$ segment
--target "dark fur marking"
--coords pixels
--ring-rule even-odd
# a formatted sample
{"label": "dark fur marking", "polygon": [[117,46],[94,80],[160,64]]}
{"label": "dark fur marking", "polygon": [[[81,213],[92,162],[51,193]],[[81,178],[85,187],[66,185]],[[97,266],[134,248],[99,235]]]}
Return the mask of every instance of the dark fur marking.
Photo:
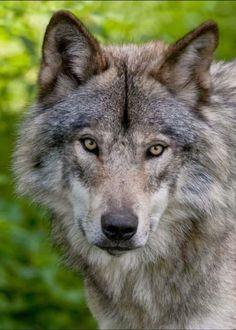
{"label": "dark fur marking", "polygon": [[125,93],[124,106],[124,110],[123,115],[122,124],[125,129],[128,129],[130,122],[128,111],[128,73],[127,64],[124,62],[123,66],[124,70],[124,81]]}
{"label": "dark fur marking", "polygon": [[39,156],[36,156],[33,160],[33,168],[38,169],[42,168],[43,166],[43,161],[41,157],[42,156],[37,155]]}
{"label": "dark fur marking", "polygon": [[86,234],[82,224],[83,219],[78,219],[77,222],[80,229],[84,237],[85,236],[86,238]]}

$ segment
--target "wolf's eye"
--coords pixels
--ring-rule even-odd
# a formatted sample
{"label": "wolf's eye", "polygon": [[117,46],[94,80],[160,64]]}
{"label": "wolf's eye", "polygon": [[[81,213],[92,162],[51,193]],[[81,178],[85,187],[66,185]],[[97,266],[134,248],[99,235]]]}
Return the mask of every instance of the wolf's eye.
{"label": "wolf's eye", "polygon": [[159,144],[151,146],[148,150],[148,154],[151,156],[157,157],[161,155],[163,152],[165,148],[163,145]]}
{"label": "wolf's eye", "polygon": [[86,139],[82,139],[81,142],[86,151],[96,153],[98,152],[98,148],[97,144],[93,139],[89,138],[84,138]]}

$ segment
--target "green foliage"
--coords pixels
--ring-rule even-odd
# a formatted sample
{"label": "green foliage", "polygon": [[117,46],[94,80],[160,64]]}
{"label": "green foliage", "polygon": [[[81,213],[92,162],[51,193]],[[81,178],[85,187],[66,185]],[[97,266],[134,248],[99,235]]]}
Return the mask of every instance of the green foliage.
{"label": "green foliage", "polygon": [[60,9],[69,9],[79,16],[100,41],[107,43],[135,42],[140,43],[154,39],[162,39],[170,43],[193,28],[206,19],[214,19],[218,22],[221,33],[221,41],[216,56],[220,59],[231,59],[234,55],[233,47],[236,43],[236,34],[233,29],[236,11],[236,2],[226,1],[89,1],[2,1],[0,11],[0,196],[0,329],[91,329],[97,327],[85,304],[82,280],[80,276],[65,268],[60,261],[59,254],[52,248],[48,234],[49,230],[47,216],[43,211],[24,199],[17,198],[14,192],[14,185],[11,178],[11,156],[16,136],[16,129],[22,113],[33,100],[36,93],[35,85],[40,57],[40,47],[46,26],[52,13]]}

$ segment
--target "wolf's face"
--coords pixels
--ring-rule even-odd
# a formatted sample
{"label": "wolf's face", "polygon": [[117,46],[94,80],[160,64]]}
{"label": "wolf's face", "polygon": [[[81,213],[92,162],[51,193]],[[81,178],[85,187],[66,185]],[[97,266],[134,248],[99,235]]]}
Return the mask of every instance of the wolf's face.
{"label": "wolf's face", "polygon": [[176,220],[185,216],[181,207],[183,203],[193,212],[203,213],[213,178],[207,166],[211,161],[204,152],[211,149],[211,143],[208,139],[210,128],[203,112],[198,111],[199,104],[206,104],[209,96],[210,82],[208,72],[212,54],[216,46],[217,32],[215,23],[206,23],[170,47],[157,43],[149,44],[145,46],[109,47],[102,48],[71,13],[60,12],[52,18],[45,35],[43,50],[43,57],[39,79],[40,91],[39,101],[22,130],[22,137],[16,155],[16,171],[20,178],[19,185],[21,190],[34,195],[37,200],[44,202],[63,219],[61,236],[65,235],[76,248],[80,239],[91,247],[98,247],[113,255],[119,255],[127,251],[151,245],[153,241],[160,240],[158,233],[162,233],[163,241],[165,233],[171,234],[171,224],[167,215],[174,211]]}
{"label": "wolf's face", "polygon": [[[167,92],[160,97],[161,86],[155,82],[155,86],[147,80],[141,83],[130,75],[128,84],[132,85],[132,90],[127,89],[127,104],[125,104],[125,73],[118,76],[115,68],[110,68],[114,75],[110,74],[107,90],[92,89],[92,94],[88,90],[78,97],[78,92],[71,97],[70,105],[80,116],[83,103],[85,111],[79,128],[69,130],[72,135],[68,143],[64,145],[64,165],[67,169],[68,189],[68,197],[71,202],[75,221],[90,243],[111,251],[136,248],[145,245],[151,231],[157,230],[158,223],[176,189],[176,184],[180,169],[185,159],[187,150],[197,139],[197,133],[194,128],[195,117],[183,103],[176,101]],[[67,105],[62,103],[60,107],[65,109]],[[149,87],[144,89],[142,83]],[[103,79],[102,74],[98,79]]]}
{"label": "wolf's face", "polygon": [[[154,230],[168,203],[169,185],[164,179],[168,172],[175,152],[174,142],[166,135],[161,132],[160,127],[153,125],[152,118],[148,119],[144,109],[151,105],[136,99],[135,95],[129,100],[130,104],[125,105],[124,74],[119,77],[111,77],[110,85],[104,96],[89,106],[89,101],[93,96],[86,93],[86,102],[88,106],[87,114],[94,119],[75,132],[71,143],[65,146],[65,159],[68,163],[70,180],[69,197],[73,206],[74,216],[80,228],[86,236],[89,242],[103,248],[118,250],[136,248],[144,245],[147,241],[150,230]],[[129,118],[123,119],[125,106],[129,107]],[[135,113],[138,106],[144,110],[139,119]],[[137,87],[137,97],[142,92],[141,87]],[[104,91],[98,91],[98,95],[103,95]],[[135,86],[131,92],[135,93]],[[133,110],[131,105],[133,101]]]}

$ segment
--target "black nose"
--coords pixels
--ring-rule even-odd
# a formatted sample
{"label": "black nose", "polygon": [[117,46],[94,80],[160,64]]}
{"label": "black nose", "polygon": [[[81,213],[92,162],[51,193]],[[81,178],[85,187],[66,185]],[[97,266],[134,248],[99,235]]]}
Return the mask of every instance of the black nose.
{"label": "black nose", "polygon": [[130,239],[136,233],[138,225],[138,217],[129,210],[125,210],[115,211],[104,214],[101,218],[102,231],[108,239],[116,241],[122,241]]}

